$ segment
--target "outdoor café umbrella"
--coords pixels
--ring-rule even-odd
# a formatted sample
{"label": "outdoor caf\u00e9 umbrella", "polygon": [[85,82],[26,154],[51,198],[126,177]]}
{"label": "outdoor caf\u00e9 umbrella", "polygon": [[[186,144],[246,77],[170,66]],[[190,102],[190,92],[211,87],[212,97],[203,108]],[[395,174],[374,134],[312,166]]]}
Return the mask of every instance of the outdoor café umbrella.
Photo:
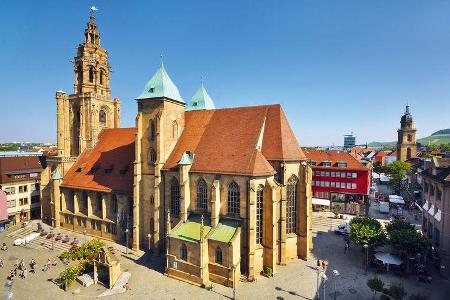
{"label": "outdoor caf\u00e9 umbrella", "polygon": [[389,265],[398,265],[402,264],[402,260],[396,256],[392,255],[393,254],[380,252],[374,255],[376,259],[377,259],[388,265],[388,269],[389,267]]}

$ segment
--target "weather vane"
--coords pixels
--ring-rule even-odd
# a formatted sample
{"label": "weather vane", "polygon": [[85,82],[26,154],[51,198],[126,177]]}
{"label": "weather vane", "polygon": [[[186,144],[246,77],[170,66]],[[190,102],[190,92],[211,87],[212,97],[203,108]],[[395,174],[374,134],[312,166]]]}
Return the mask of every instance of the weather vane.
{"label": "weather vane", "polygon": [[94,6],[91,6],[90,9],[90,17],[94,18],[95,16],[95,11],[99,11],[97,10],[99,9]]}

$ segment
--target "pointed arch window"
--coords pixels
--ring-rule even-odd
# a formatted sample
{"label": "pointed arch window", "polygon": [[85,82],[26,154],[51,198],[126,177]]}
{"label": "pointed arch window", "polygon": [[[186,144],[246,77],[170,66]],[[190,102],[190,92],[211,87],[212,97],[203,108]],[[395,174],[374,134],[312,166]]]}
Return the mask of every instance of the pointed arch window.
{"label": "pointed arch window", "polygon": [[174,139],[178,138],[178,125],[177,121],[173,121],[172,126],[172,131],[173,137]]}
{"label": "pointed arch window", "polygon": [[93,67],[90,67],[89,70],[89,82],[93,83],[94,81],[94,71]]}
{"label": "pointed arch window", "polygon": [[229,184],[228,189],[227,202],[227,206],[228,214],[232,214],[239,215],[240,213],[240,191],[239,187],[237,183],[233,181],[233,182]]}
{"label": "pointed arch window", "polygon": [[187,261],[188,256],[187,247],[185,243],[183,243],[180,250],[180,256],[182,260]]}
{"label": "pointed arch window", "polygon": [[171,208],[170,206],[171,214],[177,216],[179,215],[180,207],[180,192],[179,181],[176,179],[178,178],[173,177],[171,183]]}
{"label": "pointed arch window", "polygon": [[99,120],[100,126],[106,126],[106,113],[103,109],[99,111]]}
{"label": "pointed arch window", "polygon": [[150,228],[150,233],[153,234],[155,230],[154,225],[154,218],[152,218],[151,217],[149,226]]}
{"label": "pointed arch window", "polygon": [[220,247],[217,247],[215,251],[215,262],[219,264],[222,264],[223,262],[223,258],[222,251]]}
{"label": "pointed arch window", "polygon": [[412,154],[411,153],[411,148],[407,148],[407,151],[406,156],[408,160],[411,159]]}
{"label": "pointed arch window", "polygon": [[295,233],[297,229],[297,186],[298,178],[293,174],[289,179],[287,184],[287,188],[286,215],[286,229],[287,233]]}
{"label": "pointed arch window", "polygon": [[151,141],[153,141],[155,139],[156,131],[155,122],[154,120],[150,120],[149,129],[149,136]]}
{"label": "pointed arch window", "polygon": [[103,85],[103,81],[104,73],[102,69],[100,72],[100,76],[99,81],[100,79],[100,85]]}
{"label": "pointed arch window", "polygon": [[208,196],[207,189],[207,185],[204,179],[202,178],[200,178],[198,182],[197,189],[197,206],[198,210],[202,210],[205,211],[207,210]]}
{"label": "pointed arch window", "polygon": [[116,194],[112,194],[111,202],[110,211],[113,216],[117,214],[118,201],[117,198]]}
{"label": "pointed arch window", "polygon": [[152,147],[149,151],[149,162],[150,164],[154,164],[156,162],[157,158],[157,156],[155,151]]}
{"label": "pointed arch window", "polygon": [[264,191],[263,193],[264,188],[261,184],[257,189],[256,198],[256,243],[258,244],[262,244],[263,240],[263,201]]}

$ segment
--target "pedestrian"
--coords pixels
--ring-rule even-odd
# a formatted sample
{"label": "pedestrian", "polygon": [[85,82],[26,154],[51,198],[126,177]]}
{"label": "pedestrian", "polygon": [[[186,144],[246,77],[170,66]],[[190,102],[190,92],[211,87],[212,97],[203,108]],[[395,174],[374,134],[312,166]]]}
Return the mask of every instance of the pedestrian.
{"label": "pedestrian", "polygon": [[3,259],[0,259],[0,268],[3,268],[4,264],[4,263]]}
{"label": "pedestrian", "polygon": [[346,254],[346,253],[349,249],[349,242],[347,241],[346,240],[344,254]]}

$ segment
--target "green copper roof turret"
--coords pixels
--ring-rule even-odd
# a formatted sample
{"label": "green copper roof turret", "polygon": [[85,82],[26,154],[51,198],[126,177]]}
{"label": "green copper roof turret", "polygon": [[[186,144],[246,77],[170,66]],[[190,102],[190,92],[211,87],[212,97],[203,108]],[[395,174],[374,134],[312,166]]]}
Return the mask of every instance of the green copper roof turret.
{"label": "green copper roof turret", "polygon": [[185,103],[180,94],[177,88],[170,78],[164,67],[162,62],[161,65],[153,76],[148,82],[145,86],[143,91],[136,100],[150,99],[161,98],[167,98],[183,103]]}
{"label": "green copper roof turret", "polygon": [[212,99],[209,95],[204,87],[203,82],[202,83],[200,87],[192,98],[190,104],[186,107],[186,111],[195,110],[211,109],[215,109],[215,105]]}
{"label": "green copper roof turret", "polygon": [[186,152],[184,152],[181,159],[178,164],[179,165],[190,165],[192,164],[191,160],[189,156]]}

